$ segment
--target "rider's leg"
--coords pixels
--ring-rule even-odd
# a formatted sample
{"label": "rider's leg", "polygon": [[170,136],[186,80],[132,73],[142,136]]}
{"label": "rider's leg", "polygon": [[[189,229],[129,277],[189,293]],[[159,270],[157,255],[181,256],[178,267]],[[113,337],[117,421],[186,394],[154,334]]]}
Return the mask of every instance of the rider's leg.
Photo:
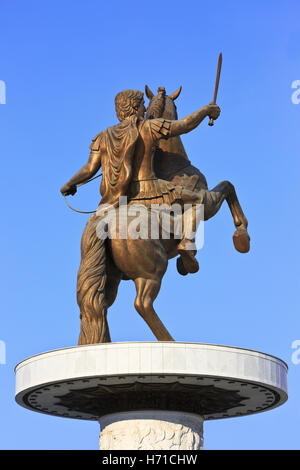
{"label": "rider's leg", "polygon": [[201,220],[200,214],[201,214],[200,204],[203,204],[203,190],[199,192],[195,192],[184,189],[181,194],[181,200],[184,205],[189,205],[189,207],[183,211],[183,229],[182,238],[178,246],[178,252],[181,256],[177,262],[177,268],[179,273],[183,275],[190,273],[196,273],[199,269],[199,265],[197,260],[195,257],[197,250],[195,242],[195,234]]}

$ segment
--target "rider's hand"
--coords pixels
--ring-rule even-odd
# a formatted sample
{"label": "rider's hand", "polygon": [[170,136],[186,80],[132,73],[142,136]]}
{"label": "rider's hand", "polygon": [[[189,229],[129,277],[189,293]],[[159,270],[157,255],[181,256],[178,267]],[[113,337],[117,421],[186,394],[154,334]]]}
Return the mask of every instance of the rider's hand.
{"label": "rider's hand", "polygon": [[214,119],[212,120],[216,120],[219,116],[221,111],[219,107],[215,104],[210,103],[207,107],[208,108],[207,113],[208,117]]}
{"label": "rider's hand", "polygon": [[60,192],[65,196],[72,195],[72,196],[77,192],[77,188],[75,184],[71,185],[67,183],[60,189]]}

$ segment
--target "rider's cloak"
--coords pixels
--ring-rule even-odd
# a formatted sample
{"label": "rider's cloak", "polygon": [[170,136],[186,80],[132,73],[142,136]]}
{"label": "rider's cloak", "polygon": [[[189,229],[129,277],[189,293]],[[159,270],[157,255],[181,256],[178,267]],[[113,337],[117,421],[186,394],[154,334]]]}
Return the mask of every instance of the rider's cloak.
{"label": "rider's cloak", "polygon": [[127,195],[127,191],[131,180],[132,172],[132,163],[135,147],[138,137],[138,117],[134,115],[116,125],[108,128],[100,133],[94,138],[90,147],[91,151],[100,153],[102,170],[102,180],[100,188],[100,192],[102,197],[99,206],[107,204],[117,207],[119,204],[119,197]]}

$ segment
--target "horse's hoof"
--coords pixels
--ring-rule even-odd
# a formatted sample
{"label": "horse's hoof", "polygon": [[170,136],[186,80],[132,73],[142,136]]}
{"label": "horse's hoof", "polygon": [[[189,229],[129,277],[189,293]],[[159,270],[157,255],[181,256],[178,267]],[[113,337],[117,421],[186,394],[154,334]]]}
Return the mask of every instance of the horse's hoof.
{"label": "horse's hoof", "polygon": [[235,232],[233,236],[233,242],[236,250],[240,252],[241,253],[245,253],[249,252],[250,248],[250,237],[246,229],[242,228],[238,228]]}
{"label": "horse's hoof", "polygon": [[184,266],[183,261],[181,256],[180,255],[177,259],[176,263],[177,267],[177,269],[178,273],[182,275],[182,276],[186,276],[188,273]]}
{"label": "horse's hoof", "polygon": [[181,256],[179,257],[183,260],[182,261],[184,268],[187,273],[196,273],[199,269],[199,265],[197,260],[194,255],[194,252],[191,250],[185,250],[179,249],[178,252]]}

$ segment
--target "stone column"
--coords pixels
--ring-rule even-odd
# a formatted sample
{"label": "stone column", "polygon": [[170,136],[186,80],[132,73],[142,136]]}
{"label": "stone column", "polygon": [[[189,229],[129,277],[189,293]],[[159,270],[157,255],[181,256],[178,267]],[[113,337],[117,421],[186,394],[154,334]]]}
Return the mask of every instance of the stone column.
{"label": "stone column", "polygon": [[149,410],[138,411],[114,413],[106,415],[100,418],[99,422],[101,427],[100,442],[100,450],[199,450],[203,448],[203,420],[201,416],[191,413],[171,411]]}

